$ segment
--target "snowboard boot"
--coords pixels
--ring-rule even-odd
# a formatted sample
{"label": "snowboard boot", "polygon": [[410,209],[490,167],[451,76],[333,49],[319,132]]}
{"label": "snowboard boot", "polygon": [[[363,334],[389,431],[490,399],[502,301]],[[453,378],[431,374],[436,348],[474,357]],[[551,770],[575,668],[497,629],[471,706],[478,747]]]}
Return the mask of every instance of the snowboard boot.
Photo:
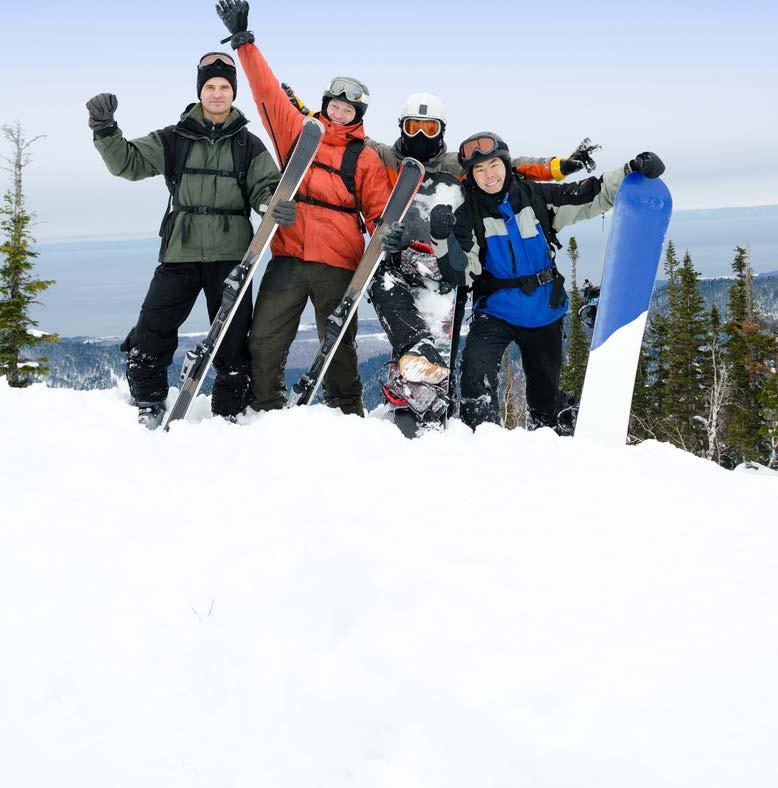
{"label": "snowboard boot", "polygon": [[571,436],[574,434],[578,411],[578,404],[574,396],[566,392],[560,392],[560,396],[558,405],[557,422],[554,428],[557,433],[562,436]]}
{"label": "snowboard boot", "polygon": [[526,419],[526,427],[527,431],[534,431],[548,426],[556,431],[557,419],[555,415],[528,409]]}
{"label": "snowboard boot", "polygon": [[388,418],[394,422],[406,437],[412,438],[429,429],[440,429],[445,426],[449,404],[448,396],[442,387],[425,383],[414,383],[406,380],[399,374],[399,363],[390,361],[387,381],[382,388],[384,401],[389,409]]}
{"label": "snowboard boot", "polygon": [[450,371],[443,358],[430,341],[422,340],[415,345],[407,352],[400,356],[398,363],[400,375],[409,383],[423,383],[438,385],[447,379]]}
{"label": "snowboard boot", "polygon": [[165,414],[166,408],[165,402],[137,402],[138,412],[138,423],[150,430],[154,430],[161,426]]}

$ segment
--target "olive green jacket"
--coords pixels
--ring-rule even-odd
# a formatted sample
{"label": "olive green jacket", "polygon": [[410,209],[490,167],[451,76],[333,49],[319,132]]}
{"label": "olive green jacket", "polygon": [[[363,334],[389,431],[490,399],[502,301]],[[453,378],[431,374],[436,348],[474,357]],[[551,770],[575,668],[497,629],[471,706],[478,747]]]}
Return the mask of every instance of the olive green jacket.
{"label": "olive green jacket", "polygon": [[[197,214],[178,212],[162,231],[163,239],[160,262],[238,261],[243,257],[253,235],[250,221],[242,215]],[[193,141],[185,167],[232,171],[232,137],[249,122],[235,106],[224,124],[215,126],[204,119],[201,104],[196,104],[185,111],[176,127],[179,134]],[[164,148],[158,130],[135,140],[125,140],[117,127],[104,136],[95,135],[94,144],[112,174],[133,181],[165,173]],[[180,205],[224,209],[244,209],[244,198],[236,178],[223,175],[183,173],[178,195]],[[272,155],[260,144],[260,152],[251,162],[247,172],[246,187],[252,208],[262,215],[281,177]]]}

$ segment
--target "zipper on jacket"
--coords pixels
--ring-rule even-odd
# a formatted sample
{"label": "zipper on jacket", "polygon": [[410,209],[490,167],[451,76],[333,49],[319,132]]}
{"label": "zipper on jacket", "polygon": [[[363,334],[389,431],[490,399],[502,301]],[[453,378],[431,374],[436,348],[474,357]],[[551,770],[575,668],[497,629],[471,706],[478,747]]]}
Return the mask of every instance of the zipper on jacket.
{"label": "zipper on jacket", "polygon": [[511,205],[510,204],[508,194],[500,207],[500,214],[506,226],[508,245],[511,252],[512,264],[511,262],[512,272],[515,276],[518,273],[516,259],[516,255],[512,238],[509,229],[508,224],[511,219],[509,218],[506,219],[502,209],[507,200],[514,223],[516,223],[516,218]]}

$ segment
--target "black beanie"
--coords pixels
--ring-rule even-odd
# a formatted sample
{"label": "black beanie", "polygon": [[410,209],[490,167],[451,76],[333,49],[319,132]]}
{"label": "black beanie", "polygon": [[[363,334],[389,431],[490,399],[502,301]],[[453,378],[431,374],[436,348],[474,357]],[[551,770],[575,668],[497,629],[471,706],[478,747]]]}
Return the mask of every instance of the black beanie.
{"label": "black beanie", "polygon": [[[233,90],[233,101],[237,92],[237,73],[235,67],[229,65],[225,62],[221,60],[217,60],[206,66],[198,66],[197,83],[197,98],[200,99],[200,95],[203,87],[207,81],[215,77],[221,77],[227,80],[230,84]],[[224,56],[230,57],[228,54]]]}

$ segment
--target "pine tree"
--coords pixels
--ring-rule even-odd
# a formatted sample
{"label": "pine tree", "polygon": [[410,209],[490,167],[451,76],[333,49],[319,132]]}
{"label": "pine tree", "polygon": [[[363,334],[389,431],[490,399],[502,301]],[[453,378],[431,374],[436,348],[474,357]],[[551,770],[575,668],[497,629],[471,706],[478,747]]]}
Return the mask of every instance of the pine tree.
{"label": "pine tree", "polygon": [[668,311],[672,314],[675,307],[675,302],[678,284],[678,271],[679,265],[674,244],[672,240],[668,240],[665,249],[665,257],[663,266],[667,281]]}
{"label": "pine tree", "polygon": [[[738,245],[732,266],[736,277],[729,290],[728,318],[725,329],[727,339],[726,352],[731,382],[731,400],[727,412],[726,440],[732,464],[751,460],[759,462],[769,461],[770,451],[768,444],[769,428],[765,420],[764,399],[770,399],[770,369],[776,355],[776,337],[767,330],[754,307],[753,288],[753,276],[747,249]],[[763,393],[767,386],[768,394]]]}
{"label": "pine tree", "polygon": [[668,314],[655,313],[649,322],[642,347],[636,376],[629,433],[636,440],[648,439],[671,440],[672,429],[666,419],[671,403],[668,386],[670,357],[671,319],[677,298],[678,261],[674,243],[669,239],[665,248],[664,269],[667,279]]}
{"label": "pine tree", "polygon": [[[698,283],[698,274],[695,270],[688,250],[684,255],[682,264],[674,269],[673,293],[668,320],[667,382],[665,401],[665,419],[669,437],[672,442],[690,452],[702,454],[707,442],[703,427],[705,407],[704,400],[708,357],[706,351],[709,337],[703,298],[700,293]],[[669,247],[667,258],[671,258],[671,251]]]}
{"label": "pine tree", "polygon": [[669,358],[669,321],[666,315],[657,312],[649,322],[640,356],[633,395],[630,434],[639,440],[649,438],[660,440],[669,440],[665,420],[668,392]]}
{"label": "pine tree", "polygon": [[589,337],[577,316],[580,308],[583,304],[583,300],[577,284],[577,266],[580,254],[575,237],[571,237],[568,244],[567,253],[571,263],[571,304],[568,323],[568,338],[567,353],[561,376],[561,389],[574,395],[576,400],[580,399],[590,347]]}
{"label": "pine tree", "polygon": [[15,126],[2,126],[2,132],[12,147],[12,157],[2,157],[11,166],[3,168],[11,172],[13,187],[6,192],[0,212],[0,231],[3,241],[0,247],[2,262],[0,269],[0,375],[5,375],[9,384],[14,387],[26,387],[35,377],[48,373],[45,358],[24,358],[23,349],[58,340],[57,336],[36,331],[37,322],[30,317],[29,308],[36,300],[37,295],[52,285],[54,281],[37,279],[32,273],[34,259],[39,255],[30,246],[34,242],[29,229],[34,217],[26,210],[22,186],[23,169],[31,160],[27,150],[39,137],[28,140],[18,121]]}
{"label": "pine tree", "polygon": [[766,381],[759,399],[763,409],[763,433],[768,443],[769,454],[767,460],[767,466],[778,470],[778,347],[776,351],[769,369]]}

